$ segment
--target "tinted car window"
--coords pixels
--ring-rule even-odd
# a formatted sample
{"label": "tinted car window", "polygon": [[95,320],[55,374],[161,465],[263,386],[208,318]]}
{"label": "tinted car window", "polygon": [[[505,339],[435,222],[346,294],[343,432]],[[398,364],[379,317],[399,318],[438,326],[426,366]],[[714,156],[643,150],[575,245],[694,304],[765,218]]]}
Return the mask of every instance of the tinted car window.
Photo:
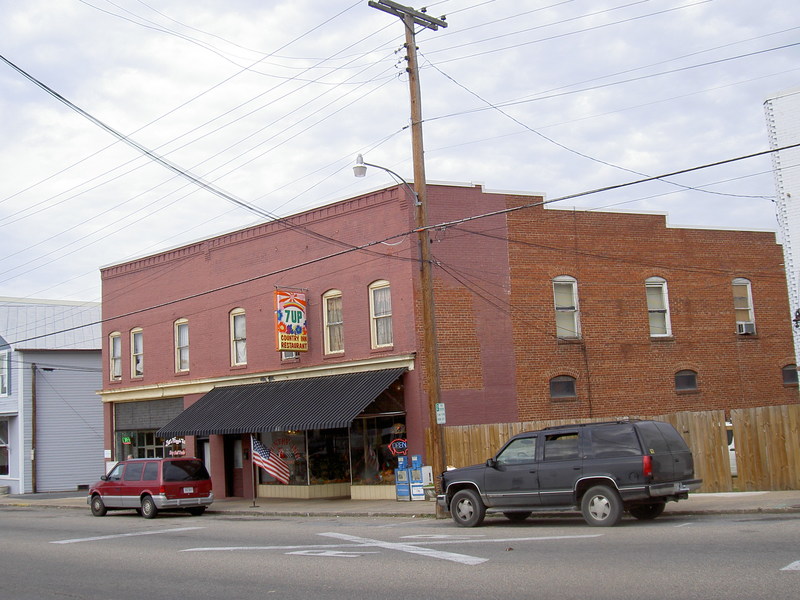
{"label": "tinted car window", "polygon": [[641,436],[647,454],[653,454],[666,453],[670,452],[668,444],[661,432],[656,426],[656,422],[643,422],[636,425]]}
{"label": "tinted car window", "polygon": [[594,456],[600,458],[640,455],[641,451],[639,441],[632,425],[614,425],[616,426],[598,427],[591,430],[592,451]]}
{"label": "tinted car window", "polygon": [[519,464],[535,461],[536,438],[531,437],[529,438],[520,438],[512,440],[497,457],[497,464]]}
{"label": "tinted car window", "polygon": [[165,461],[163,464],[163,480],[166,482],[172,482],[195,481],[209,479],[208,473],[201,461],[193,461],[185,460],[183,461]]}
{"label": "tinted car window", "polygon": [[551,434],[545,435],[544,458],[545,461],[574,459],[579,457],[578,445],[579,439],[577,432],[571,433]]}
{"label": "tinted car window", "polygon": [[124,481],[140,481],[144,465],[143,463],[130,463],[126,465],[124,476]]}
{"label": "tinted car window", "polygon": [[669,424],[661,422],[654,422],[656,427],[664,437],[670,451],[673,452],[677,452],[688,451],[689,449],[684,440],[674,427]]}
{"label": "tinted car window", "polygon": [[148,462],[145,466],[143,475],[142,479],[146,481],[152,481],[158,479],[158,463],[154,462]]}

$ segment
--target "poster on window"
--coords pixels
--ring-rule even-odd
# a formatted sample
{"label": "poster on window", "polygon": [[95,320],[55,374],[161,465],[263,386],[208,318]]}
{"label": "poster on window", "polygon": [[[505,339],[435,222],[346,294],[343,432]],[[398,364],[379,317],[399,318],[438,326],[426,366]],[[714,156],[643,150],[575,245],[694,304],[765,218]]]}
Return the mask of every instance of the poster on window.
{"label": "poster on window", "polygon": [[276,325],[276,351],[301,352],[308,351],[308,336],[306,323],[307,309],[307,303],[305,294],[301,292],[277,290],[274,292]]}

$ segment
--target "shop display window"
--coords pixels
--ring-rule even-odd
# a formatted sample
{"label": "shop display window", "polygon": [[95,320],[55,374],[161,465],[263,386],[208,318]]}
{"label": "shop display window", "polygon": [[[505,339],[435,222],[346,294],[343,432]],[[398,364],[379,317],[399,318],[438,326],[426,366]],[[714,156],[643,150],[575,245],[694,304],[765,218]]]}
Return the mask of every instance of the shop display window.
{"label": "shop display window", "polygon": [[140,430],[138,431],[117,431],[115,437],[115,456],[117,460],[123,460],[129,458],[163,458],[165,454],[164,439],[156,436],[154,430],[146,431]]}
{"label": "shop display window", "polygon": [[397,456],[406,453],[404,416],[376,416],[356,419],[351,427],[351,460],[353,474],[352,483],[359,485],[395,485],[395,470],[398,464]]}

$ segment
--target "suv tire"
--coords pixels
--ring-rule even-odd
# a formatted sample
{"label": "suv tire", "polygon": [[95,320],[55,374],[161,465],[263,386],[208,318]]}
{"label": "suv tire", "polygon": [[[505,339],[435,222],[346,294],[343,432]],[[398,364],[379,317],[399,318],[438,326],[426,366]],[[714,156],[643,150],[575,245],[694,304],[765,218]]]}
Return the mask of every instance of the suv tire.
{"label": "suv tire", "polygon": [[91,512],[93,516],[101,517],[107,515],[107,510],[100,495],[96,494],[92,496],[90,505],[91,509]]}
{"label": "suv tire", "polygon": [[584,520],[591,526],[614,526],[620,521],[623,510],[623,505],[618,493],[610,487],[603,485],[591,487],[584,495],[581,502],[581,509]]}
{"label": "suv tire", "polygon": [[144,518],[148,519],[152,519],[156,517],[158,513],[158,508],[157,508],[153,499],[150,495],[145,495],[141,501],[141,514]]}
{"label": "suv tire", "polygon": [[641,520],[652,520],[658,517],[664,512],[666,504],[665,502],[654,502],[656,503],[632,505],[629,509],[629,513],[635,518]]}
{"label": "suv tire", "polygon": [[457,492],[453,497],[451,504],[451,515],[456,524],[465,527],[474,527],[480,525],[484,520],[486,509],[478,494],[474,491],[470,489],[465,489]]}

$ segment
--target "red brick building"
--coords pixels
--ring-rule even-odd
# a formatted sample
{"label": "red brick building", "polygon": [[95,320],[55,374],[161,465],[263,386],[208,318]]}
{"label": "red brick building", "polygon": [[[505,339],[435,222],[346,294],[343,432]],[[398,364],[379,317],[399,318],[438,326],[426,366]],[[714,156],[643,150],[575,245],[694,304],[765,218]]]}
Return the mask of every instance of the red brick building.
{"label": "red brick building", "polygon": [[[423,454],[429,410],[423,364],[418,252],[413,200],[398,186],[154,255],[103,269],[105,437],[112,458],[184,451],[202,456],[210,468],[218,496],[251,496],[255,487],[249,457],[252,433],[291,468],[288,486],[259,471],[259,495],[391,497],[396,453]],[[725,409],[797,402],[797,382],[781,250],[771,233],[667,228],[662,216],[548,210],[535,197],[485,192],[480,187],[428,186],[429,223],[450,223],[431,231],[442,396],[449,425],[540,419],[649,414],[681,410]],[[307,345],[294,355],[276,351],[275,290],[303,298]]]}

